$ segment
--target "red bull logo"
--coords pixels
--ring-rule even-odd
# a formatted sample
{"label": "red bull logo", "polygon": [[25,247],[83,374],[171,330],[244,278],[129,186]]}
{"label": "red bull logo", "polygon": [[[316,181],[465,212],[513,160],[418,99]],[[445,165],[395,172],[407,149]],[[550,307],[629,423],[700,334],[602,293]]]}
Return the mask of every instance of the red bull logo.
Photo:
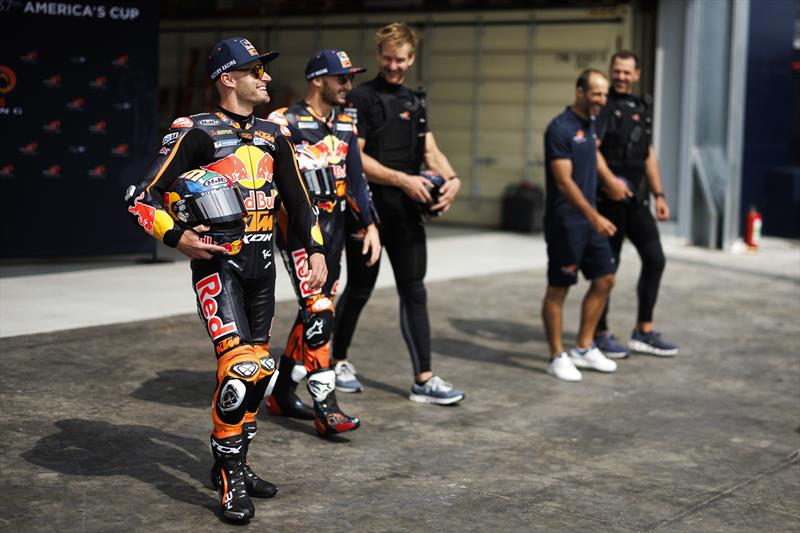
{"label": "red bull logo", "polygon": [[316,143],[299,145],[296,148],[296,156],[301,170],[306,170],[325,167],[338,164],[343,164],[346,159],[349,148],[348,144],[344,142],[332,135],[328,135]]}
{"label": "red bull logo", "polygon": [[82,97],[78,97],[66,103],[66,108],[70,110],[76,111],[80,111],[84,110],[85,104],[85,99]]}
{"label": "red bull logo", "polygon": [[42,82],[45,87],[52,88],[61,88],[62,76],[59,74],[53,74],[52,76],[45,78]]}
{"label": "red bull logo", "polygon": [[38,53],[35,49],[31,51],[26,53],[21,56],[20,55],[20,59],[23,63],[34,64],[38,62]]}
{"label": "red bull logo", "polygon": [[53,120],[43,125],[42,129],[48,133],[61,133],[61,127],[62,123],[61,120]]}
{"label": "red bull logo", "polygon": [[119,68],[127,68],[129,65],[129,55],[122,55],[113,59],[111,62],[112,65]]}
{"label": "red bull logo", "polygon": [[101,120],[93,124],[89,125],[88,129],[90,133],[97,134],[103,134],[107,133],[107,123],[105,120]]}
{"label": "red bull logo", "polygon": [[7,164],[1,167],[0,168],[0,177],[12,177],[14,174],[14,165],[10,164]]}
{"label": "red bull logo", "polygon": [[24,145],[19,148],[20,153],[23,155],[28,155],[28,156],[37,154],[38,144],[35,140],[32,142]]}
{"label": "red bull logo", "polygon": [[106,89],[108,82],[108,78],[105,76],[100,76],[88,82],[90,88],[99,89]]}
{"label": "red bull logo", "polygon": [[61,176],[61,166],[58,164],[53,164],[47,168],[42,171],[43,176],[48,177],[57,178]]}
{"label": "red bull logo", "polygon": [[133,206],[128,207],[128,212],[137,216],[137,221],[140,226],[142,226],[147,233],[152,235],[156,213],[156,209],[153,207],[145,204],[141,202],[145,194],[144,191],[135,198]]}
{"label": "red bull logo", "polygon": [[267,182],[272,182],[273,176],[274,161],[271,155],[253,146],[240,146],[233,154],[202,168],[216,172],[249,189],[258,190]]}
{"label": "red bull logo", "polygon": [[[106,165],[97,165],[86,172],[91,177],[100,178],[105,178],[107,171]],[[130,207],[129,210],[130,212]],[[140,219],[141,221],[141,216]]]}
{"label": "red bull logo", "polygon": [[238,332],[235,323],[231,323],[225,324],[220,317],[217,316],[218,304],[215,299],[222,291],[221,283],[219,274],[215,273],[202,279],[197,283],[195,288],[199,304],[200,311],[205,319],[209,334],[213,340],[228,334]]}
{"label": "red bull logo", "polygon": [[111,154],[118,157],[127,157],[129,154],[129,145],[125,143],[121,143],[116,146],[111,148]]}

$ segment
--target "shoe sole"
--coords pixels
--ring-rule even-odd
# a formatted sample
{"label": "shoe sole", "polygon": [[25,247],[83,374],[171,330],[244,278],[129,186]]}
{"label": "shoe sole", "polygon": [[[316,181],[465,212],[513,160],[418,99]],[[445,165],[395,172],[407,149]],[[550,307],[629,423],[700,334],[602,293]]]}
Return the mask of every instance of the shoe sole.
{"label": "shoe sole", "polygon": [[666,350],[655,348],[641,341],[631,340],[628,343],[629,348],[633,351],[637,353],[653,355],[661,357],[672,357],[678,354],[678,349],[674,349]]}
{"label": "shoe sole", "polygon": [[355,387],[343,386],[337,383],[336,385],[336,389],[335,390],[340,392],[347,393],[359,393],[364,391],[363,386],[359,388],[360,387]]}
{"label": "shoe sole", "polygon": [[629,356],[628,352],[610,352],[601,350],[602,352],[607,358],[612,359],[624,359],[629,357]]}
{"label": "shoe sole", "polygon": [[413,393],[409,394],[409,400],[419,403],[427,403],[441,405],[448,405],[456,403],[464,399],[466,395],[461,395],[450,398],[434,398],[424,395],[420,395]]}
{"label": "shoe sole", "polygon": [[582,379],[582,375],[578,376],[577,379],[571,379],[558,376],[555,372],[551,371],[548,368],[547,373],[547,374],[552,376],[562,381],[576,383],[581,381]]}
{"label": "shoe sole", "polygon": [[616,366],[614,369],[608,370],[597,368],[588,363],[571,357],[572,362],[577,368],[582,369],[594,370],[599,372],[606,373],[612,373],[617,370]]}

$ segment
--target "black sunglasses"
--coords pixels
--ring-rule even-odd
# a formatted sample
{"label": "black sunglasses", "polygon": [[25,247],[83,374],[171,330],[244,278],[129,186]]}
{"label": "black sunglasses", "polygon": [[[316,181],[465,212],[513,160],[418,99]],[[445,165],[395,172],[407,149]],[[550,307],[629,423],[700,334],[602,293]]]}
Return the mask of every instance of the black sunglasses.
{"label": "black sunglasses", "polygon": [[239,72],[247,72],[251,74],[257,78],[257,79],[261,79],[265,73],[265,69],[263,64],[260,63],[250,68],[240,69],[235,69],[232,71]]}
{"label": "black sunglasses", "polygon": [[335,77],[340,85],[344,85],[349,82],[351,82],[354,80],[355,74],[350,73],[352,74],[340,75]]}

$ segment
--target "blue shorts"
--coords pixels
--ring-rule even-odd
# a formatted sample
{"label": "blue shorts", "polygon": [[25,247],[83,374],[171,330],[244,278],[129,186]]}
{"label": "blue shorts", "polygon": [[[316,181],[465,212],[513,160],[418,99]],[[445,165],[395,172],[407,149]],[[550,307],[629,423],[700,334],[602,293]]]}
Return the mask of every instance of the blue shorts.
{"label": "blue shorts", "polygon": [[616,268],[615,262],[608,238],[601,236],[589,223],[573,224],[567,224],[557,219],[545,220],[545,239],[547,244],[548,264],[548,285],[556,287],[566,287],[576,284],[578,279],[577,272],[581,271],[586,279],[591,280],[615,272]]}

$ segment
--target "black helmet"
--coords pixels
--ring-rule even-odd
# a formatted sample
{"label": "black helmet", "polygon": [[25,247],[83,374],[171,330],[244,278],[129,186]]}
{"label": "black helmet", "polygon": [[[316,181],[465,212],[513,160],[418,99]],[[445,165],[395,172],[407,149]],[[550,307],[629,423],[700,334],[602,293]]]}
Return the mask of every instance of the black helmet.
{"label": "black helmet", "polygon": [[180,226],[188,229],[200,225],[207,225],[211,230],[200,234],[206,241],[226,248],[228,255],[234,255],[240,251],[245,230],[244,219],[247,213],[239,188],[234,181],[218,173],[201,168],[184,173],[176,178],[165,197],[165,202],[168,212]]}
{"label": "black helmet", "polygon": [[421,172],[421,176],[428,180],[432,186],[429,190],[430,195],[433,200],[429,203],[423,203],[421,202],[417,204],[424,218],[436,217],[442,214],[442,209],[431,210],[432,206],[438,203],[441,192],[441,188],[444,184],[446,180],[440,175],[432,171],[427,170]]}

